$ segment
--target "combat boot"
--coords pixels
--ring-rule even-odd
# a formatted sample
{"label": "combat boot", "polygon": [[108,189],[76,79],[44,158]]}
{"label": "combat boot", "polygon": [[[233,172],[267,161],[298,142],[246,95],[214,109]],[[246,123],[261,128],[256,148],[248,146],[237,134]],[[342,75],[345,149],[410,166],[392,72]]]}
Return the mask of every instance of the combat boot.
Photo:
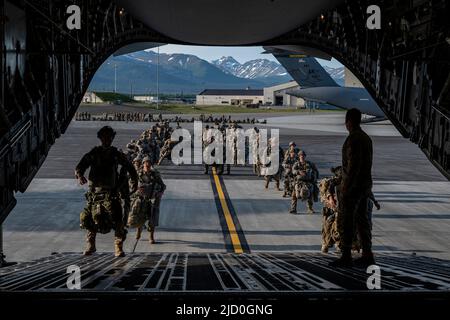
{"label": "combat boot", "polygon": [[360,258],[356,259],[354,263],[356,267],[362,268],[366,268],[371,265],[375,265],[375,260],[372,252],[365,252],[363,251],[362,255]]}
{"label": "combat boot", "polygon": [[321,252],[324,253],[328,253],[328,251],[329,247],[326,245],[322,245],[321,248]]}
{"label": "combat boot", "polygon": [[139,240],[141,238],[142,228],[140,227],[138,228],[137,229],[136,236],[136,240]]}
{"label": "combat boot", "polygon": [[353,267],[353,263],[351,254],[351,250],[348,250],[346,249],[342,251],[342,254],[340,258],[329,263],[329,264],[331,267],[342,268],[349,268]]}
{"label": "combat boot", "polygon": [[265,185],[265,189],[268,189],[269,184],[269,180],[267,179],[266,178]]}
{"label": "combat boot", "polygon": [[313,205],[309,203],[307,205],[307,213],[310,214],[314,214],[315,212],[313,208]]}
{"label": "combat boot", "polygon": [[276,190],[279,191],[283,191],[280,189],[280,185],[278,180],[276,183]]}
{"label": "combat boot", "polygon": [[154,239],[153,234],[154,233],[150,232],[149,237],[149,243],[151,244],[155,244],[155,240]]}
{"label": "combat boot", "polygon": [[115,242],[115,257],[124,257],[125,255],[124,251],[123,250],[123,240],[121,239],[117,239],[116,237]]}
{"label": "combat boot", "polygon": [[83,255],[87,256],[91,255],[96,252],[96,246],[95,242],[96,238],[96,233],[94,232],[88,231],[86,237],[86,248],[84,252],[83,251]]}

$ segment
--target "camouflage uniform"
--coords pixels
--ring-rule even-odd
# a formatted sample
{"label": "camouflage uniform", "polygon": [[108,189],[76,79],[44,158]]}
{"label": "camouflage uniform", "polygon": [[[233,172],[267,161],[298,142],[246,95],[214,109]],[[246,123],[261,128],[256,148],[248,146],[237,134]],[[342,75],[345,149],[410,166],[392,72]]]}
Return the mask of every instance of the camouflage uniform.
{"label": "camouflage uniform", "polygon": [[[339,235],[336,226],[336,219],[339,214],[338,207],[338,197],[337,197],[339,186],[341,179],[341,170],[339,166],[338,168],[332,168],[332,172],[336,175],[332,177],[322,179],[319,184],[320,194],[320,199],[324,206],[322,210],[323,221],[322,226],[322,252],[326,253],[330,247],[334,245],[341,250]],[[333,198],[335,202],[334,204],[329,200]]]}
{"label": "camouflage uniform", "polygon": [[151,235],[150,241],[153,241],[153,232],[155,228],[159,223],[159,216],[161,199],[166,187],[158,170],[152,168],[150,171],[146,172],[142,169],[139,173],[138,191],[133,196],[133,209],[128,221],[128,226],[138,228],[136,238],[139,239],[141,235],[142,228],[145,222],[148,221],[147,228]]}
{"label": "camouflage uniform", "polygon": [[308,213],[314,213],[313,207],[313,203],[315,200],[315,194],[317,187],[316,183],[319,173],[316,167],[313,163],[309,161],[305,161],[304,163],[297,161],[293,167],[294,183],[295,187],[292,193],[290,213],[294,214],[297,213],[297,202],[299,198],[303,201],[307,200]]}
{"label": "camouflage uniform", "polygon": [[373,154],[372,142],[370,138],[360,127],[350,132],[342,148],[342,180],[341,187],[342,193],[340,201],[340,212],[342,213],[337,221],[337,227],[342,239],[342,246],[347,258],[350,254],[356,228],[363,252],[371,256],[372,252],[371,231],[368,215],[368,197],[370,196],[372,187],[372,178],[371,173]]}
{"label": "camouflage uniform", "polygon": [[291,152],[291,149],[295,154],[296,156],[300,150],[301,149],[297,148],[295,142],[291,141],[289,144],[289,146],[287,150],[285,151],[284,158],[287,158]]}
{"label": "camouflage uniform", "polygon": [[125,155],[114,147],[108,147],[98,146],[83,156],[81,160],[75,168],[76,178],[83,177],[86,170],[90,167],[89,178],[89,190],[86,194],[87,204],[80,216],[80,227],[87,230],[87,236],[88,248],[85,254],[90,254],[95,252],[95,240],[97,232],[104,233],[108,233],[113,228],[115,232],[115,236],[116,256],[118,252],[123,256],[122,246],[126,236],[126,231],[124,227],[123,215],[122,210],[119,193],[120,181],[118,171],[118,165],[120,165],[129,173],[131,178],[135,185],[137,184],[137,174],[134,168]]}
{"label": "camouflage uniform", "polygon": [[[280,182],[283,170],[282,164],[283,162],[283,155],[284,155],[283,151],[281,147],[279,147],[279,163],[278,170],[275,174],[271,175],[265,175],[265,188],[268,189],[270,181],[274,180],[276,185],[276,189],[281,192],[280,186]],[[271,153],[271,144],[269,144],[267,148],[267,155],[269,156]],[[264,167],[270,167],[271,163],[270,162]]]}
{"label": "camouflage uniform", "polygon": [[291,196],[293,191],[294,186],[293,179],[294,178],[293,173],[293,167],[296,162],[296,157],[291,157],[289,153],[285,153],[285,157],[283,163],[284,186],[284,192],[283,197],[287,196]]}
{"label": "camouflage uniform", "polygon": [[171,159],[171,152],[175,145],[176,145],[180,142],[169,139],[167,139],[164,143],[164,144],[160,152],[160,156],[158,161],[157,164],[160,165],[165,158],[168,158],[170,161]]}
{"label": "camouflage uniform", "polygon": [[128,173],[125,167],[123,166],[122,165],[119,173],[118,186],[119,196],[121,200],[122,204],[123,212],[123,221],[125,225],[126,223],[130,209],[130,190],[129,181],[130,181]]}

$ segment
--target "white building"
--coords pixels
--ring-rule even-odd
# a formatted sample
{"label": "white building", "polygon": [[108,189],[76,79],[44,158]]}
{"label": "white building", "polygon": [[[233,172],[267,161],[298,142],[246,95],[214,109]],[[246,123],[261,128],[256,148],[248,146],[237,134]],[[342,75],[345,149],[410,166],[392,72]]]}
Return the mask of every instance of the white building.
{"label": "white building", "polygon": [[86,92],[83,98],[82,102],[85,103],[103,103],[103,100],[98,97],[94,92]]}
{"label": "white building", "polygon": [[157,103],[158,101],[158,100],[156,96],[142,95],[135,95],[137,96],[133,96],[133,100],[145,103]]}
{"label": "white building", "polygon": [[264,98],[263,89],[206,89],[196,96],[196,105],[236,105],[259,104],[263,104]]}
{"label": "white building", "polygon": [[303,99],[287,94],[287,91],[295,89],[299,89],[301,87],[293,80],[286,83],[279,84],[271,87],[264,88],[264,104],[268,105],[279,106],[303,107],[305,103]]}

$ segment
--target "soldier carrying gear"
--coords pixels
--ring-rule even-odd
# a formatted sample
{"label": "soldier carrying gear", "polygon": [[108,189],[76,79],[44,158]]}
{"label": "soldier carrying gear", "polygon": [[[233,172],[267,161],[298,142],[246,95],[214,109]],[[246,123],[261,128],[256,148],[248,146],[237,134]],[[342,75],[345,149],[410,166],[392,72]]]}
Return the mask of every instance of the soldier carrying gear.
{"label": "soldier carrying gear", "polygon": [[113,228],[115,232],[115,256],[124,256],[123,247],[123,242],[126,237],[126,232],[123,221],[123,214],[119,194],[120,182],[118,170],[120,164],[129,175],[132,181],[132,190],[136,190],[138,179],[136,171],[125,155],[112,145],[113,140],[115,136],[115,132],[110,126],[105,126],[99,130],[97,135],[101,142],[101,146],[94,147],[91,151],[84,155],[76,167],[75,171],[75,175],[81,185],[85,185],[88,181],[84,175],[85,171],[90,167],[89,178],[89,189],[86,194],[87,204],[80,216],[80,227],[87,230],[87,245],[84,255],[90,255],[96,251],[95,240],[97,232],[108,233]]}
{"label": "soldier carrying gear", "polygon": [[133,160],[133,166],[134,166],[136,171],[138,172],[141,168],[142,162],[142,157],[139,155],[137,155]]}
{"label": "soldier carrying gear", "polygon": [[296,143],[294,141],[290,141],[292,142],[289,142],[289,144],[288,148],[285,153],[284,157],[287,158],[290,153],[293,152],[294,152],[296,156],[300,150],[297,147]]}
{"label": "soldier carrying gear", "polygon": [[[271,161],[262,168],[262,173],[264,173],[265,183],[265,189],[268,189],[270,181],[275,180],[276,189],[277,191],[281,191],[280,186],[280,182],[283,169],[282,165],[284,158],[283,159],[284,155],[282,148],[278,146],[279,152],[278,157],[279,155],[278,169],[276,173],[271,175],[266,174],[267,170],[267,168],[271,166],[272,165]],[[271,138],[265,151],[267,156],[270,156],[272,148],[277,147],[278,143],[275,142],[277,141],[272,138]]]}
{"label": "soldier carrying gear", "polygon": [[284,190],[283,197],[292,196],[292,194],[294,187],[294,182],[293,167],[297,160],[296,154],[294,150],[288,150],[288,151],[285,158],[283,162],[284,186]]}
{"label": "soldier carrying gear", "polygon": [[163,146],[160,152],[160,156],[158,161],[157,164],[160,165],[165,158],[169,158],[167,159],[171,160],[171,152],[172,150],[175,146],[176,145],[182,141],[183,137],[181,136],[180,136],[178,142],[177,140],[173,140],[170,138],[165,141]]}
{"label": "soldier carrying gear", "polygon": [[320,199],[324,206],[322,210],[323,219],[322,226],[322,245],[321,250],[323,253],[327,253],[329,248],[335,245],[339,250],[341,249],[339,235],[336,224],[336,220],[338,213],[338,191],[341,180],[342,171],[342,167],[338,167],[334,168],[331,168],[331,172],[335,175],[333,177],[325,178],[319,182]]}
{"label": "soldier carrying gear", "polygon": [[137,228],[136,240],[140,240],[142,228],[147,220],[148,224],[147,228],[150,233],[149,238],[150,243],[155,243],[154,236],[155,227],[159,225],[159,212],[161,199],[166,188],[159,172],[152,167],[152,162],[150,157],[145,157],[143,160],[143,166],[141,171],[139,171],[139,179],[138,190],[133,196],[133,200],[132,209],[128,221],[128,226]]}
{"label": "soldier carrying gear", "polygon": [[294,189],[292,193],[290,213],[295,215],[297,212],[297,200],[299,199],[307,202],[308,212],[310,214],[314,213],[313,206],[313,202],[318,202],[317,183],[317,178],[319,177],[319,173],[315,165],[311,162],[306,160],[306,154],[302,149],[298,153],[298,160],[293,166],[294,185]]}

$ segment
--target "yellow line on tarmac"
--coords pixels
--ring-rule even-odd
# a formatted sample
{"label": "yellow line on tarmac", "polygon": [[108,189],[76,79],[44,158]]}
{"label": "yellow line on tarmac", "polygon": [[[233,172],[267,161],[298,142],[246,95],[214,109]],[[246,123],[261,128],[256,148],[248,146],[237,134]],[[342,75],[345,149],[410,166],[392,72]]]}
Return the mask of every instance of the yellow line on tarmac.
{"label": "yellow line on tarmac", "polygon": [[230,234],[233,247],[235,253],[244,253],[237,233],[236,228],[234,223],[228,206],[225,197],[220,181],[215,168],[213,168],[213,174],[214,180],[222,208],[228,228]]}

